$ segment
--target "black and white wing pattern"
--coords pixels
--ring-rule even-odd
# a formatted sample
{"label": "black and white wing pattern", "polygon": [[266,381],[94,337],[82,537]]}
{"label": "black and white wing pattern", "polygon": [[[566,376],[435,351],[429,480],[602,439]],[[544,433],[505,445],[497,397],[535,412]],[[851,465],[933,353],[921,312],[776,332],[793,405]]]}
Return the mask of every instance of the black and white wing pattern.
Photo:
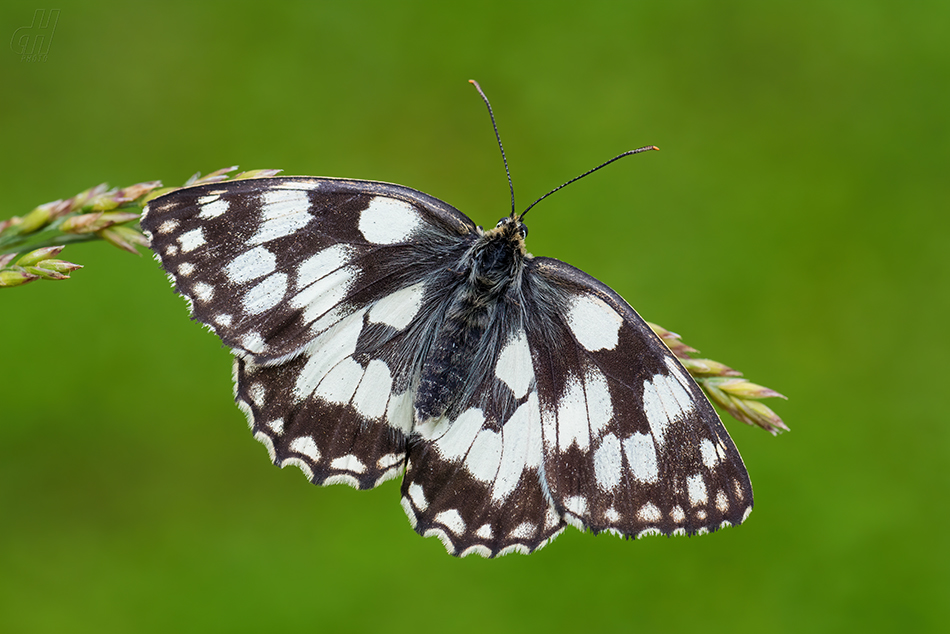
{"label": "black and white wing pattern", "polygon": [[412,425],[412,369],[431,336],[441,308],[435,296],[453,274],[446,269],[446,258],[458,257],[475,238],[472,221],[442,202],[410,189],[381,183],[315,178],[270,178],[241,180],[182,189],[148,203],[141,222],[154,252],[189,305],[194,318],[206,324],[233,351],[236,401],[246,414],[255,437],[267,446],[276,465],[296,464],[317,484],[344,483],[368,489],[402,472]]}
{"label": "black and white wing pattern", "polygon": [[281,177],[230,181],[178,190],[149,202],[141,222],[156,255],[197,319],[211,328],[234,353],[235,394],[256,438],[266,445],[276,465],[296,464],[316,484],[342,483],[368,489],[403,473],[402,504],[418,533],[438,536],[451,554],[492,556],[537,550],[569,525],[625,535],[701,533],[743,521],[752,507],[752,488],[739,454],[707,400],[667,348],[621,297],[593,278],[557,260],[533,257],[524,250],[525,226],[512,216],[486,232],[448,204],[406,187],[367,181],[303,177]]}
{"label": "black and white wing pattern", "polygon": [[649,534],[699,534],[743,522],[752,508],[752,486],[739,453],[704,394],[667,347],[630,306],[606,285],[570,265],[550,258],[536,258],[528,265],[530,286],[524,292],[529,314],[535,318],[535,327],[526,330],[539,397],[545,481],[550,499],[567,523],[596,532],[608,531],[631,537]]}

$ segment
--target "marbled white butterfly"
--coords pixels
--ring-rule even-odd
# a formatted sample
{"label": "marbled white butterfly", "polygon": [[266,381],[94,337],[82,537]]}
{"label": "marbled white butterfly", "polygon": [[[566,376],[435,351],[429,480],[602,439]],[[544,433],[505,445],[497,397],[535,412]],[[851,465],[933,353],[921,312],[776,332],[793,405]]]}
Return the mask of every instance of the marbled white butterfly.
{"label": "marbled white butterfly", "polygon": [[381,182],[315,177],[269,177],[183,188],[148,202],[141,221],[155,254],[198,320],[210,327],[234,353],[235,398],[276,465],[297,465],[315,485],[342,483],[365,490],[404,473],[401,502],[417,533],[438,536],[451,554],[492,556],[537,550],[567,526],[633,537],[648,534],[700,534],[743,522],[753,506],[751,483],[739,453],[707,399],[667,347],[617,293],[585,273],[556,259],[532,256],[525,249],[526,227],[514,210],[487,232],[449,204],[410,188]]}

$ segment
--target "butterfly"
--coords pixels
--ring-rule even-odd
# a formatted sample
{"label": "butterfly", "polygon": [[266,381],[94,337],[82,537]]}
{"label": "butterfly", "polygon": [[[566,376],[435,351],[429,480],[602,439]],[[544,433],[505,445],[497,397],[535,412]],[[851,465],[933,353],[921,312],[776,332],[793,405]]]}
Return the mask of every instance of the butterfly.
{"label": "butterfly", "polygon": [[526,249],[524,215],[512,212],[487,231],[443,201],[405,186],[372,181],[315,177],[267,177],[213,183],[179,189],[148,202],[140,222],[156,256],[197,320],[206,325],[232,350],[236,401],[276,465],[297,465],[312,483],[369,489],[403,474],[401,503],[417,533],[439,537],[450,554],[493,556],[539,549],[569,526],[624,536],[700,534],[745,521],[754,504],[750,480],[737,449],[704,394],[666,346],[623,298],[600,281],[557,259],[532,256]]}

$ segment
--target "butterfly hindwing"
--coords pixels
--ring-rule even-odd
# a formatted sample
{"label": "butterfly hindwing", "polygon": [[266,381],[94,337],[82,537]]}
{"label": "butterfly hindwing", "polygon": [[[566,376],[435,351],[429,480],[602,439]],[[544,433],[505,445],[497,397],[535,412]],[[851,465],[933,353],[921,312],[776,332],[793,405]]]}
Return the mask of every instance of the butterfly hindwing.
{"label": "butterfly hindwing", "polygon": [[491,557],[511,552],[529,553],[546,544],[564,529],[565,523],[546,494],[543,482],[542,438],[539,403],[520,305],[506,301],[494,305],[479,347],[484,358],[473,358],[465,379],[471,387],[454,414],[418,424],[414,441],[410,443],[409,460],[402,488],[403,505],[415,529],[422,535],[437,535],[451,553],[462,556],[473,553]]}

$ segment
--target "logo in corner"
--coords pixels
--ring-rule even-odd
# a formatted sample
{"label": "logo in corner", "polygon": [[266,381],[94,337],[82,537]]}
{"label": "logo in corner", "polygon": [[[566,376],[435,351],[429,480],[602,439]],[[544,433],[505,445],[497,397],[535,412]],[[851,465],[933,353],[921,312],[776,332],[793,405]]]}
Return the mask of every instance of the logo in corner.
{"label": "logo in corner", "polygon": [[59,8],[47,11],[43,9],[37,9],[34,14],[32,25],[18,28],[11,39],[10,47],[20,57],[20,61],[29,62],[43,62],[47,61],[50,47],[60,12]]}

